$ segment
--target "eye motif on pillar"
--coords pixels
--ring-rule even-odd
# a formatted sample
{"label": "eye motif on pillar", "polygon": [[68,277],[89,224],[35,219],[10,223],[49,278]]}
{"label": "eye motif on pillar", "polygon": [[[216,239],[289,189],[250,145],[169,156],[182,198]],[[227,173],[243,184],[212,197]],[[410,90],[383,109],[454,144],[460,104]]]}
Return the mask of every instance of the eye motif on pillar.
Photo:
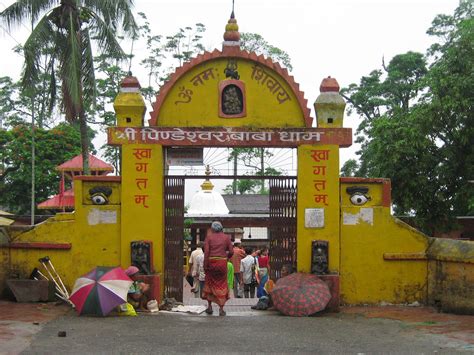
{"label": "eye motif on pillar", "polygon": [[224,73],[227,79],[219,82],[219,117],[226,118],[237,118],[246,116],[246,107],[245,86],[244,82],[240,81],[240,76],[237,70],[237,63],[235,59],[229,59],[226,67]]}
{"label": "eye motif on pillar", "polygon": [[90,199],[94,205],[105,205],[109,203],[109,198],[112,193],[112,188],[105,186],[97,186],[95,187],[90,189],[89,191]]}
{"label": "eye motif on pillar", "polygon": [[350,201],[353,205],[360,206],[364,205],[365,204],[372,199],[371,198],[368,194],[369,188],[365,186],[353,186],[351,187],[346,188],[346,192],[350,195]]}

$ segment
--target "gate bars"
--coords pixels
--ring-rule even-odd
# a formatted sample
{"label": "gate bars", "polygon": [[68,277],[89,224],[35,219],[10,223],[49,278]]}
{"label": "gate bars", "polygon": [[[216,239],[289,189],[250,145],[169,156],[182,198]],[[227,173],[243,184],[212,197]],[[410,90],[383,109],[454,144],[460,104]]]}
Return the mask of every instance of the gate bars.
{"label": "gate bars", "polygon": [[185,178],[165,177],[164,182],[165,186],[164,193],[165,219],[165,251],[164,290],[165,297],[170,298],[175,298],[176,301],[183,302],[183,243],[184,234],[184,200]]}
{"label": "gate bars", "polygon": [[297,209],[297,196],[296,177],[283,177],[274,177],[269,179],[270,191],[270,224],[269,228],[270,244],[270,276],[274,281],[281,277],[281,269],[283,265],[290,265],[293,271],[296,271],[297,262],[296,257],[296,239],[297,221],[296,217]]}

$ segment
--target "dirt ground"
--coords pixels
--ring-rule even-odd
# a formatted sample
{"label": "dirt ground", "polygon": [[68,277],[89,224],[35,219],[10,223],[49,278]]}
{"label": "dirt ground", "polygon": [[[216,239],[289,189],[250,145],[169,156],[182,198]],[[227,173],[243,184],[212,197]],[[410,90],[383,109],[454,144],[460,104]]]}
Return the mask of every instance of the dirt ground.
{"label": "dirt ground", "polygon": [[[326,313],[315,317],[299,318],[285,317],[274,311],[228,311],[228,317],[179,314],[141,314],[137,317],[78,317],[67,305],[50,303],[20,303],[0,301],[0,354],[37,353],[151,353],[243,353],[250,352],[273,353],[311,352],[326,353],[330,352],[347,353],[431,353],[474,352],[474,317],[441,313],[430,307],[387,306],[383,307],[342,307],[340,313]],[[59,331],[66,331],[67,337],[58,337]],[[262,341],[266,346],[261,349]]]}

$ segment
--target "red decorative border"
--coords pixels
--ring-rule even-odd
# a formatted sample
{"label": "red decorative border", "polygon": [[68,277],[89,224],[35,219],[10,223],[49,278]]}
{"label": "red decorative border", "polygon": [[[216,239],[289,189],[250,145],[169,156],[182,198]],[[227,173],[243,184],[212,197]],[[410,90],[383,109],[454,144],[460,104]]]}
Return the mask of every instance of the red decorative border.
{"label": "red decorative border", "polygon": [[[245,117],[246,115],[246,96],[245,85],[242,81],[238,80],[231,79],[227,79],[220,82],[219,83],[218,94],[219,92],[219,117],[226,118],[238,118]],[[224,113],[222,109],[222,92],[224,88],[228,86],[229,85],[234,85],[238,87],[241,91],[242,93],[243,105],[243,109],[241,113],[237,114],[229,115]]]}
{"label": "red decorative border", "polygon": [[74,179],[75,180],[89,181],[110,182],[119,182],[121,181],[121,177],[119,176],[88,176],[82,175],[80,176],[75,176]]}
{"label": "red decorative border", "polygon": [[0,245],[0,248],[23,249],[55,249],[68,250],[72,248],[72,244],[70,243],[52,243],[30,242],[15,242],[13,243]]}
{"label": "red decorative border", "polygon": [[370,183],[383,184],[382,193],[382,206],[387,207],[391,207],[391,183],[390,179],[382,178],[370,178],[350,177],[340,177],[340,183]]}
{"label": "red decorative border", "polygon": [[169,92],[176,82],[187,72],[199,64],[218,58],[240,58],[249,60],[260,63],[260,64],[277,72],[293,90],[293,92],[296,96],[303,114],[306,127],[312,127],[313,119],[310,115],[310,110],[307,106],[308,100],[304,98],[304,93],[299,88],[299,84],[296,83],[293,76],[289,75],[287,68],[282,68],[279,63],[274,63],[270,58],[266,58],[262,55],[257,56],[254,52],[250,53],[246,51],[238,50],[227,51],[224,53],[216,49],[212,52],[205,52],[178,68],[176,70],[171,76],[169,80],[161,88],[158,94],[157,94],[155,103],[152,105],[153,109],[150,113],[149,126],[157,126],[157,120],[161,107]]}

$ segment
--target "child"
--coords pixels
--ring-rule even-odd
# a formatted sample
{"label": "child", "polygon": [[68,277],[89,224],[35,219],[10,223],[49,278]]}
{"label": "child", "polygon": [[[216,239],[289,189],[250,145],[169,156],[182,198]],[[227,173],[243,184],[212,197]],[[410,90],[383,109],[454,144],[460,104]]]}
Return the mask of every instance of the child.
{"label": "child", "polygon": [[228,292],[229,294],[231,289],[232,290],[234,286],[234,267],[231,261],[229,259],[227,262],[227,280],[228,288]]}

